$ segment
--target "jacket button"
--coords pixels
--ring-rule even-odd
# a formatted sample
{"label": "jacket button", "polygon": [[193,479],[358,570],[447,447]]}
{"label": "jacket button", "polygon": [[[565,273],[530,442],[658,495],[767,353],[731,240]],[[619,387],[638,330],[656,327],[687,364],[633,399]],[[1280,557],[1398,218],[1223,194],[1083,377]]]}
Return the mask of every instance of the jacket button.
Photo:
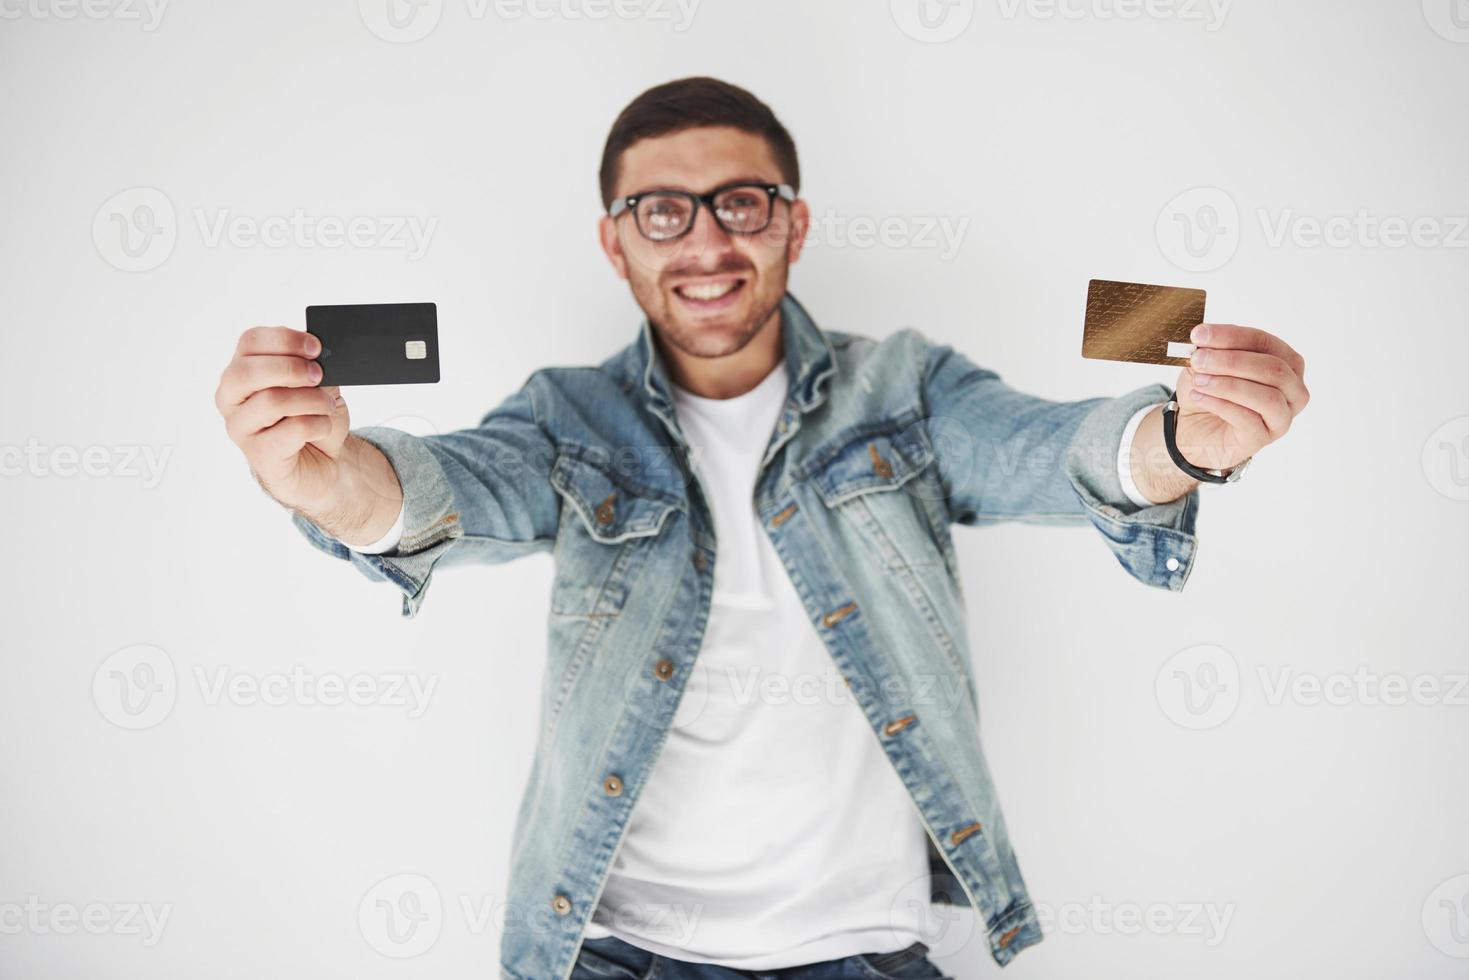
{"label": "jacket button", "polygon": [[890,464],[879,455],[875,443],[869,443],[868,447],[870,456],[872,460],[875,473],[882,479],[889,479],[892,475],[892,470]]}
{"label": "jacket button", "polygon": [[553,899],[551,904],[554,911],[559,915],[564,915],[570,912],[572,904],[569,898],[561,894],[557,894]]}
{"label": "jacket button", "polygon": [[696,551],[694,557],[694,564],[697,570],[701,572],[705,571],[707,567],[707,560],[702,551]]}
{"label": "jacket button", "polygon": [[615,498],[615,493],[607,497],[597,508],[595,514],[596,519],[599,523],[606,524],[611,522],[614,517],[614,509],[613,502]]}
{"label": "jacket button", "polygon": [[608,796],[615,796],[621,795],[623,783],[616,775],[610,775],[604,779],[603,787]]}
{"label": "jacket button", "polygon": [[674,666],[672,662],[665,658],[657,661],[655,665],[654,672],[658,679],[662,680],[666,680],[670,678],[674,671]]}

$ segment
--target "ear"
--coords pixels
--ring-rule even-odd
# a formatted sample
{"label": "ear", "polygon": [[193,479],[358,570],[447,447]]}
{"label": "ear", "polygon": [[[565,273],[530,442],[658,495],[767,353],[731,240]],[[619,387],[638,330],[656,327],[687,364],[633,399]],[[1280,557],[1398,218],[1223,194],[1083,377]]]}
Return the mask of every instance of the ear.
{"label": "ear", "polygon": [[627,259],[622,249],[615,219],[604,214],[598,221],[598,230],[600,245],[618,276],[624,280],[628,280],[628,268]]}
{"label": "ear", "polygon": [[791,219],[791,228],[787,243],[787,257],[789,265],[797,262],[803,249],[808,232],[811,217],[809,208],[804,199],[799,198],[790,205]]}

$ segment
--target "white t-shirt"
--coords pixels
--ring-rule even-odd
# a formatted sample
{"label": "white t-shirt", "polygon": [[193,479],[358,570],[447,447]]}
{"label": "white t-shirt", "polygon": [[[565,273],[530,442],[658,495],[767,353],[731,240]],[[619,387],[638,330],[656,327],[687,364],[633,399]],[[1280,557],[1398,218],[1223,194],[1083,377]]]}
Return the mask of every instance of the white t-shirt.
{"label": "white t-shirt", "polygon": [[[909,796],[822,643],[754,510],[753,492],[761,460],[788,393],[788,373],[782,361],[751,391],[731,399],[705,399],[672,385],[676,411],[713,512],[717,542],[712,603],[702,647],[660,755],[635,807],[585,938],[615,935],[633,945],[676,959],[754,970],[801,965],[858,954],[898,950],[934,933],[930,917],[926,834]],[[1149,506],[1128,473],[1128,449],[1148,406],[1131,417],[1118,447],[1118,469],[1124,492],[1139,506]],[[388,534],[359,553],[383,553],[395,547],[402,532],[402,512]]]}
{"label": "white t-shirt", "polygon": [[903,948],[927,934],[928,871],[926,834],[913,803],[817,632],[755,511],[753,496],[760,463],[788,394],[788,374],[782,362],[752,390],[734,398],[709,400],[673,386],[675,409],[713,513],[717,543],[712,604],[702,646],[664,746],[637,802],[586,937],[616,935],[628,943],[676,959],[746,969],[772,969]]}

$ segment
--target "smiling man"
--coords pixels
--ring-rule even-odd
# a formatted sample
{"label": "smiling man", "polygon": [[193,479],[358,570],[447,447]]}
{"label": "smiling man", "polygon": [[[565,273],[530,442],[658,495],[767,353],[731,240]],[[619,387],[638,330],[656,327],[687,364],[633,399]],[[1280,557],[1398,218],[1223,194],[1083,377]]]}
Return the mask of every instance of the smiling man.
{"label": "smiling man", "polygon": [[255,475],[318,547],[401,590],[405,615],[417,613],[435,568],[464,561],[500,562],[541,550],[555,555],[539,742],[516,827],[500,968],[512,980],[623,977],[921,978],[943,975],[924,954],[931,902],[968,907],[999,964],[1042,938],[979,743],[978,706],[951,527],[1013,520],[1093,526],[1130,576],[1152,587],[1181,590],[1193,565],[1198,478],[1220,481],[1285,431],[1307,402],[1302,358],[1269,332],[1229,325],[1199,325],[1194,365],[1178,375],[1173,449],[1165,446],[1162,384],[1110,398],[1055,402],[1018,392],[956,350],[908,328],[880,338],[820,327],[787,288],[809,226],[794,142],[768,107],[746,91],[711,78],[686,78],[643,92],[615,121],[602,158],[600,244],[646,315],[632,341],[596,366],[539,369],[471,429],[420,438],[380,427],[352,431],[340,392],[320,387],[317,338],[278,326],[245,331],[215,398]]}

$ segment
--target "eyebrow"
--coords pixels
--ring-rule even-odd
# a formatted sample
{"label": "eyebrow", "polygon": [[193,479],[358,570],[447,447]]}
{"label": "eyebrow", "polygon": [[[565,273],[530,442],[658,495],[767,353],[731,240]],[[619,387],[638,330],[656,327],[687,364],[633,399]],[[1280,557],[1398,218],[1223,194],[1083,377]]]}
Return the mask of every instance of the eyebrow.
{"label": "eyebrow", "polygon": [[[772,180],[762,176],[755,175],[735,176],[716,185],[710,191],[734,185],[746,184],[767,185],[780,184],[782,180],[776,179]],[[637,196],[657,191],[674,190],[697,194],[710,192],[709,191],[699,192],[685,186],[664,184],[634,191],[620,197],[627,197]]]}

